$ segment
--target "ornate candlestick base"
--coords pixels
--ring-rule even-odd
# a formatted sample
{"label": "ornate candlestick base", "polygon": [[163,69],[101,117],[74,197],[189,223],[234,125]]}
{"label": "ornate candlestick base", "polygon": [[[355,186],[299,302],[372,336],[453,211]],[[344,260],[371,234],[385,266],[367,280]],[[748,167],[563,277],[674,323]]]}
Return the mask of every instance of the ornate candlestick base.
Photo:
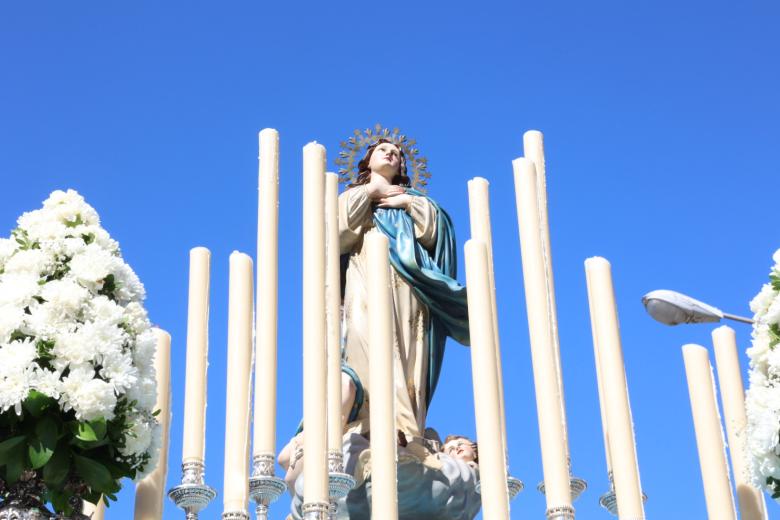
{"label": "ornate candlestick base", "polygon": [[[587,488],[587,482],[577,477],[570,477],[570,486],[571,498],[572,502],[576,500]],[[545,485],[544,480],[537,485],[537,490],[543,494],[545,494]]]}
{"label": "ornate candlestick base", "polygon": [[274,454],[261,454],[253,457],[253,470],[252,475],[249,480],[249,495],[252,500],[256,502],[256,514],[257,520],[267,520],[269,511],[270,504],[277,500],[287,489],[285,482],[274,475]]}
{"label": "ornate candlestick base", "polygon": [[546,511],[546,516],[547,520],[575,520],[574,509],[570,506],[559,506],[551,508]]}
{"label": "ornate candlestick base", "polygon": [[507,481],[508,493],[510,501],[514,499],[524,488],[524,485],[522,481],[512,476],[508,476]]}
{"label": "ornate candlestick base", "polygon": [[[618,513],[616,496],[613,485],[610,490],[599,498],[599,504],[613,515],[618,517]],[[642,492],[642,499],[643,503],[647,501],[647,495]]]}
{"label": "ornate candlestick base", "polygon": [[353,489],[356,483],[355,479],[350,475],[344,472],[343,465],[343,455],[341,451],[330,451],[328,454],[329,480],[329,494],[330,502],[328,516],[328,520],[335,520],[338,509],[338,500],[347,496],[349,492]]}
{"label": "ornate candlestick base", "polygon": [[306,503],[302,505],[303,520],[327,520],[328,514],[330,508],[328,502],[315,502],[311,503]]}
{"label": "ornate candlestick base", "polygon": [[[510,501],[514,499],[524,488],[524,483],[520,480],[511,476],[507,476],[507,488],[508,496]],[[476,493],[481,494],[481,482],[477,482],[475,489]]]}
{"label": "ornate candlestick base", "polygon": [[197,520],[199,512],[203,509],[216,497],[217,493],[214,489],[204,483],[204,477],[205,465],[201,462],[186,462],[182,464],[182,480],[181,484],[170,489],[168,495],[174,502],[176,506],[184,510],[186,520]]}
{"label": "ornate candlestick base", "polygon": [[250,517],[248,513],[241,511],[230,511],[226,512],[223,512],[221,516],[222,520],[250,520]]}

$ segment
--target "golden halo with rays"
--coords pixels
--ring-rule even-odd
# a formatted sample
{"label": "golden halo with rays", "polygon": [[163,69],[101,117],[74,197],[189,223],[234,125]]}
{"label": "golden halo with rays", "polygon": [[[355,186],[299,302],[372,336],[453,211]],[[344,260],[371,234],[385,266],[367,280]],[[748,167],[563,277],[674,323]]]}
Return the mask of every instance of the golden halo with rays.
{"label": "golden halo with rays", "polygon": [[358,176],[358,164],[363,155],[365,149],[380,139],[386,139],[398,146],[405,156],[407,168],[407,174],[410,178],[412,187],[424,193],[431,175],[427,169],[427,158],[419,156],[419,150],[415,147],[416,140],[408,139],[406,135],[400,133],[398,127],[391,130],[383,127],[377,123],[373,128],[359,129],[354,130],[353,135],[340,143],[341,150],[334,162],[339,167],[338,171],[341,183],[354,183]]}

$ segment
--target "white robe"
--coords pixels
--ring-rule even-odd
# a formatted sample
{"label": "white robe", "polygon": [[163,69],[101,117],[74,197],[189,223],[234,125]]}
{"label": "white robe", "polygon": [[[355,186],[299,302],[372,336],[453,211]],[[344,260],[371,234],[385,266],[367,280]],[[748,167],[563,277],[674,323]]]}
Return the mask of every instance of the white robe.
{"label": "white robe", "polygon": [[[367,253],[363,246],[366,233],[382,233],[373,225],[373,208],[365,186],[359,186],[347,190],[339,196],[339,225],[341,254],[350,254],[346,278],[346,290],[344,298],[344,360],[358,375],[365,391],[363,404],[356,421],[347,425],[347,432],[364,433],[369,430],[370,393],[367,297]],[[428,368],[428,350],[429,310],[414,294],[409,284],[391,267],[391,278],[394,326],[393,333],[396,429],[403,432],[409,441],[423,436],[427,411],[425,394]],[[432,248],[436,242],[436,208],[424,197],[414,196],[409,212],[414,222],[415,237],[423,247]]]}

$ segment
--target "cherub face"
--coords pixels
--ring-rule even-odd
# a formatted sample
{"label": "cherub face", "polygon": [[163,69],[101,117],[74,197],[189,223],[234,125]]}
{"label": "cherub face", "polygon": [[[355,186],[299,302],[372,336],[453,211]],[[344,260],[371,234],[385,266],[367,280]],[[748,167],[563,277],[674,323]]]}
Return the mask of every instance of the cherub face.
{"label": "cherub face", "polygon": [[444,445],[443,449],[444,453],[454,458],[457,458],[466,462],[474,462],[476,458],[476,453],[473,442],[465,438],[457,438],[451,440]]}
{"label": "cherub face", "polygon": [[374,150],[369,161],[369,170],[376,172],[388,172],[394,175],[398,174],[400,167],[400,151],[398,147],[391,143],[380,143]]}

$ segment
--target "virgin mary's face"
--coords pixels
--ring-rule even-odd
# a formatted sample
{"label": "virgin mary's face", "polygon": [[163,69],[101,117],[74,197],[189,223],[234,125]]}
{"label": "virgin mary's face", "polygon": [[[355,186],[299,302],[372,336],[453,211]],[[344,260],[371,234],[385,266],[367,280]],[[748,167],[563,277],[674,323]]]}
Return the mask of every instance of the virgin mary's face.
{"label": "virgin mary's face", "polygon": [[374,150],[369,161],[369,169],[373,172],[381,173],[384,176],[389,176],[390,179],[399,173],[400,165],[400,151],[398,147],[391,143],[380,143]]}

